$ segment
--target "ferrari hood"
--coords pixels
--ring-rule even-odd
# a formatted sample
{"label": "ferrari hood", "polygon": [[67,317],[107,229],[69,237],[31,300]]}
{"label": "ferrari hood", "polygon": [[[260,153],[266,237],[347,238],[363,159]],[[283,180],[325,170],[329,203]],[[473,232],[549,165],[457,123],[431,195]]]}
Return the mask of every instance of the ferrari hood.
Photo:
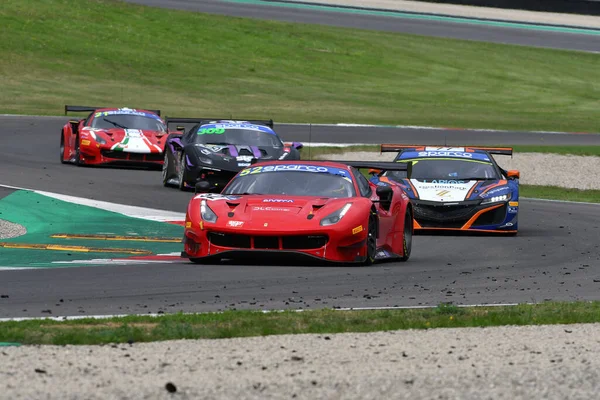
{"label": "ferrari hood", "polygon": [[145,154],[154,153],[160,153],[163,151],[164,143],[161,144],[162,140],[157,134],[158,132],[149,130],[129,129],[116,128],[110,129],[95,129],[92,128],[82,131],[82,140],[84,132],[101,145],[115,151],[120,151],[132,153],[141,153]]}
{"label": "ferrari hood", "polygon": [[261,195],[248,195],[240,196],[213,194],[202,194],[195,196],[195,199],[206,199],[210,208],[218,215],[227,215],[231,213],[238,219],[250,220],[256,217],[260,217],[261,219],[278,220],[290,218],[293,215],[300,215],[305,219],[310,214],[315,215],[315,218],[324,216],[342,207],[352,199],[345,198],[333,198],[301,197]]}

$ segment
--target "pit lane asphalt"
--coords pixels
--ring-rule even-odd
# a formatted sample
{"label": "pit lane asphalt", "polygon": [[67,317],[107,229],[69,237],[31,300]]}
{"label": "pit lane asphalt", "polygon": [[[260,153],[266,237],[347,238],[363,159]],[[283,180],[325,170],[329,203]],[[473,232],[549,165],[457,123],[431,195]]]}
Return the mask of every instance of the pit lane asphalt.
{"label": "pit lane asphalt", "polygon": [[[412,258],[406,263],[383,263],[370,268],[264,264],[250,265],[231,264],[200,266],[184,263],[1,271],[0,294],[8,296],[0,299],[0,317],[208,311],[251,308],[261,309],[433,305],[449,301],[462,304],[519,302],[535,302],[549,300],[599,299],[600,277],[597,271],[600,261],[600,205],[561,203],[521,200],[521,233],[518,237],[458,236],[415,236]],[[60,127],[67,119],[60,117],[13,117],[0,117],[0,146],[4,155],[0,159],[1,183],[126,204],[183,212],[192,194],[162,187],[159,171],[78,167],[59,164],[58,148]],[[358,128],[320,127],[322,140],[350,142],[362,135],[353,136]],[[379,128],[385,140],[401,135],[402,141],[414,142],[421,137],[419,132]],[[283,125],[279,128],[285,140],[303,140],[297,131],[307,127]],[[568,143],[580,143],[591,135],[546,135],[550,139]],[[452,141],[459,141],[471,132],[448,131]],[[495,142],[508,143],[502,134],[486,134],[494,137]],[[21,138],[26,138],[30,146],[24,146]]]}

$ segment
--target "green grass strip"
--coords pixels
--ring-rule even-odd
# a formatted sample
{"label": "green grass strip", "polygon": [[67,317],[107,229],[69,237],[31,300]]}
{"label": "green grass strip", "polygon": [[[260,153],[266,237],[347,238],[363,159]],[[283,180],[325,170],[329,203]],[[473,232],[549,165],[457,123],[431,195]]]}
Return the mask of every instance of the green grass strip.
{"label": "green grass strip", "polygon": [[300,312],[289,311],[266,313],[255,311],[229,311],[221,313],[164,315],[160,317],[136,316],[106,319],[86,319],[71,321],[38,320],[0,323],[0,340],[18,341],[24,344],[78,344],[120,343],[129,341],[142,342],[182,339],[210,339],[273,335],[280,334],[364,332],[409,329],[419,329],[459,327],[485,327],[507,325],[529,325],[591,323],[600,322],[600,302],[581,302],[567,303],[549,302],[535,305],[460,308],[452,305],[443,305],[428,309],[373,310],[359,311],[316,310]]}
{"label": "green grass strip", "polygon": [[581,202],[600,203],[600,190],[584,190],[558,187],[552,186],[530,185],[520,185],[520,197],[531,198],[554,200]]}
{"label": "green grass strip", "polygon": [[162,109],[166,115],[195,116],[202,115],[244,118],[273,117],[276,121],[326,123],[336,122],[441,126],[445,127],[598,132],[600,128],[600,54],[507,45],[312,25],[236,18],[140,6],[111,0],[5,0],[0,11],[0,24],[3,34],[0,43],[0,113],[60,114],[65,104],[133,106]]}

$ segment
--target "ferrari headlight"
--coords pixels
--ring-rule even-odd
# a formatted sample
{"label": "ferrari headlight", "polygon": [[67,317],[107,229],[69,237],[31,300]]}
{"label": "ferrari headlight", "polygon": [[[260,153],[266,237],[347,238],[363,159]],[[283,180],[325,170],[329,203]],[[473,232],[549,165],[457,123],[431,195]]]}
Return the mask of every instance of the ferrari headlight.
{"label": "ferrari headlight", "polygon": [[327,226],[332,225],[337,223],[341,220],[351,207],[352,203],[348,203],[343,206],[343,207],[336,211],[330,214],[321,220],[320,225],[323,226]]}
{"label": "ferrari headlight", "polygon": [[216,222],[218,217],[208,205],[206,200],[202,200],[201,203],[201,216],[204,221],[214,223]]}
{"label": "ferrari headlight", "polygon": [[510,199],[511,195],[512,194],[508,193],[503,195],[490,197],[484,199],[481,204],[486,204],[493,203],[502,202],[506,201]]}
{"label": "ferrari headlight", "polygon": [[90,134],[95,141],[100,144],[106,144],[106,140],[98,134],[98,135],[96,134],[92,131],[90,131]]}

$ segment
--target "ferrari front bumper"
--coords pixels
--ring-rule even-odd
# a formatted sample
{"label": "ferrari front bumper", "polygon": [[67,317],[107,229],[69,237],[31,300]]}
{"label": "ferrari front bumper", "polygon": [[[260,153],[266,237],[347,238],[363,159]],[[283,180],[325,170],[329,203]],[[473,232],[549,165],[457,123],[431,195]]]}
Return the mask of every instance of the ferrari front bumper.
{"label": "ferrari front bumper", "polygon": [[181,257],[196,258],[210,257],[217,258],[250,258],[264,256],[274,257],[277,253],[280,257],[293,259],[303,256],[324,261],[343,262],[347,263],[363,261],[366,255],[365,247],[367,232],[363,230],[354,234],[350,231],[345,235],[336,230],[296,232],[251,232],[220,230],[202,230],[186,229],[184,236],[184,251]]}

